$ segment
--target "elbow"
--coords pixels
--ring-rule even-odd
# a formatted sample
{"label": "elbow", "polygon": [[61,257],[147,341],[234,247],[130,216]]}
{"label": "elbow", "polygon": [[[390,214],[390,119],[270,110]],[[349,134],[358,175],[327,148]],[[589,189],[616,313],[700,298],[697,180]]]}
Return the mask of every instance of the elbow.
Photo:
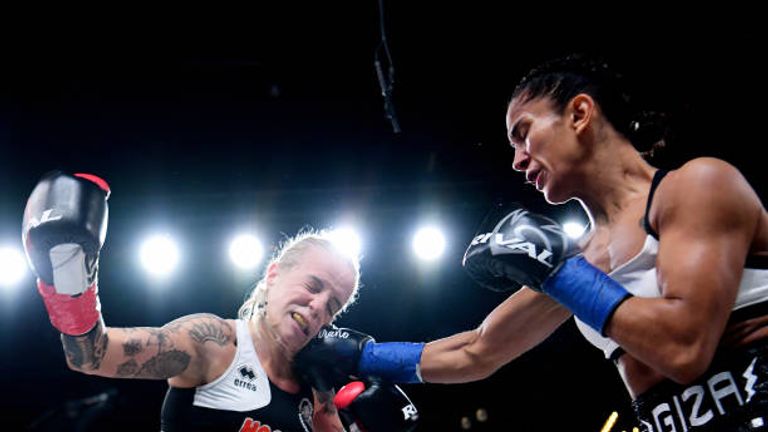
{"label": "elbow", "polygon": [[676,348],[670,355],[668,363],[665,368],[667,377],[677,383],[683,385],[690,384],[701,376],[706,372],[710,365],[714,352],[697,345],[687,345]]}

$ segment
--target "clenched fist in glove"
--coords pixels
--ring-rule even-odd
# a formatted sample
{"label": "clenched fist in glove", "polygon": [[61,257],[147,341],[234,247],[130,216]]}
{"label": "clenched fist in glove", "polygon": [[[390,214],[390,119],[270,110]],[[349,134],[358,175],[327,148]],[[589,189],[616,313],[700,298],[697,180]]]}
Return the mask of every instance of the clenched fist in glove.
{"label": "clenched fist in glove", "polygon": [[496,206],[495,210],[484,221],[479,232],[473,239],[464,255],[463,264],[470,276],[483,286],[498,291],[514,290],[524,286],[547,294],[568,308],[580,319],[602,334],[608,321],[621,303],[631,295],[626,289],[603,272],[586,261],[574,243],[566,235],[559,224],[551,219],[531,212],[518,206]]}
{"label": "clenched fist in glove", "polygon": [[419,416],[418,410],[401,388],[394,384],[373,380],[364,381],[353,381],[342,387],[334,398],[334,404],[339,409],[341,418],[350,431],[375,432],[409,432],[416,428]]}
{"label": "clenched fist in glove", "polygon": [[22,240],[28,261],[37,277],[37,288],[43,299],[52,324],[63,334],[74,336],[85,334],[101,320],[99,301],[97,295],[97,279],[98,257],[106,236],[108,213],[107,201],[110,191],[106,181],[89,174],[78,174],[72,175],[60,172],[51,172],[43,177],[35,187],[28,199],[24,212],[22,228]]}

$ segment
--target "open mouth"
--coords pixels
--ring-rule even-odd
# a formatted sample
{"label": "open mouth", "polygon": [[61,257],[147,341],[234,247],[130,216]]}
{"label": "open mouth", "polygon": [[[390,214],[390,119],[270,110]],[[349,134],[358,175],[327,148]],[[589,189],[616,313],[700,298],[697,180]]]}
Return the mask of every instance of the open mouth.
{"label": "open mouth", "polygon": [[535,186],[536,184],[537,178],[539,177],[540,171],[531,171],[526,174],[526,182]]}
{"label": "open mouth", "polygon": [[309,327],[307,322],[304,317],[296,312],[293,312],[291,315],[294,320],[298,325],[305,335],[309,335]]}

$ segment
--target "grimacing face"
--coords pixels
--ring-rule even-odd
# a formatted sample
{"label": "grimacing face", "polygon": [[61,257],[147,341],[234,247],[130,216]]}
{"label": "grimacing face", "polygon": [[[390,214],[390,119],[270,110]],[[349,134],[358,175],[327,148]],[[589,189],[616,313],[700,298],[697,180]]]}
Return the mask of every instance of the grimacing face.
{"label": "grimacing face", "polygon": [[347,302],[354,291],[355,274],[351,264],[343,258],[318,246],[310,246],[299,256],[297,264],[290,266],[271,265],[267,272],[267,303],[266,324],[281,346],[291,355],[296,353],[312,338],[319,332],[320,328],[331,323],[334,317]]}
{"label": "grimacing face", "polygon": [[520,101],[517,97],[509,104],[506,116],[507,133],[510,144],[514,149],[513,170],[524,173],[527,183],[534,185],[538,191],[543,193],[549,203],[562,203],[573,197],[568,178],[577,168],[583,157],[582,149],[579,145],[572,124],[568,106],[563,114],[557,113],[550,98],[541,97],[528,101]]}

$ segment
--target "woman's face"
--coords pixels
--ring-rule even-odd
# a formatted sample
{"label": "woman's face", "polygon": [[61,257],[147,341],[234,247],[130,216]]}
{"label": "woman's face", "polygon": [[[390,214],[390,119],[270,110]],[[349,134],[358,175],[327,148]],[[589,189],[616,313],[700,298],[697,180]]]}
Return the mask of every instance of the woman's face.
{"label": "woman's face", "polygon": [[577,139],[570,109],[566,108],[563,114],[558,113],[550,98],[542,97],[523,102],[518,97],[509,104],[506,117],[508,139],[515,152],[512,169],[525,173],[526,181],[543,193],[549,203],[562,203],[573,197],[570,179],[575,168],[583,155]]}
{"label": "woman's face", "polygon": [[292,266],[281,266],[275,263],[267,270],[267,300],[265,320],[270,332],[291,357],[319,332],[320,328],[331,323],[337,312],[346,304],[353,292],[355,281],[355,274],[350,262],[318,246],[309,246],[298,258],[298,262]]}

